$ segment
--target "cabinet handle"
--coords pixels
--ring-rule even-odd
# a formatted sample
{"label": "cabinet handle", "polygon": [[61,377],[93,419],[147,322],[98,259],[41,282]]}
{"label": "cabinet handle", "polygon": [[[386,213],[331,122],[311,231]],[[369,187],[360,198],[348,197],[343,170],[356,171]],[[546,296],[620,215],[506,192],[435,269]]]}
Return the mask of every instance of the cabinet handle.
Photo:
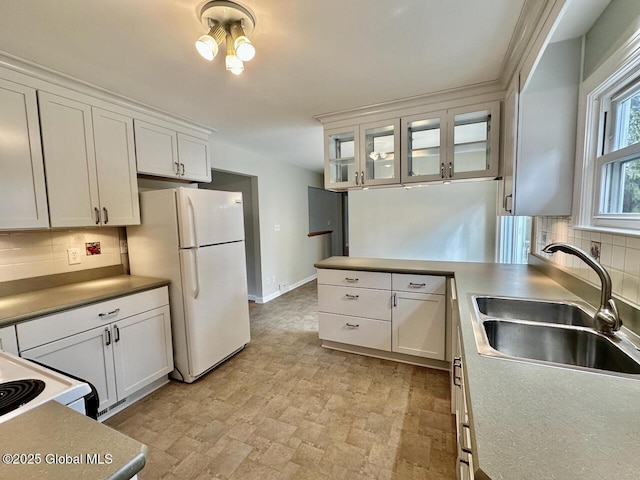
{"label": "cabinet handle", "polygon": [[359,174],[357,171],[355,174],[355,181],[357,187],[359,184]]}
{"label": "cabinet handle", "polygon": [[354,324],[346,323],[346,326],[349,328],[359,328],[359,324]]}
{"label": "cabinet handle", "polygon": [[510,213],[514,213],[512,211],[512,205],[511,208],[507,208],[508,200],[513,198],[513,196],[514,195],[510,194],[506,196],[505,195],[503,204],[504,210]]}
{"label": "cabinet handle", "polygon": [[453,166],[452,162],[449,162],[449,178],[452,178],[453,176]]}
{"label": "cabinet handle", "polygon": [[116,308],[116,309],[109,312],[101,313],[98,315],[101,319],[105,317],[108,317],[119,313],[120,312],[120,308]]}
{"label": "cabinet handle", "polygon": [[100,222],[100,210],[96,207],[94,207],[95,220],[95,224],[98,225]]}
{"label": "cabinet handle", "polygon": [[105,329],[106,336],[106,340],[105,345],[108,346],[111,344],[111,332],[109,328],[107,326]]}
{"label": "cabinet handle", "polygon": [[359,298],[359,295],[345,294],[345,297],[350,300],[354,300]]}
{"label": "cabinet handle", "polygon": [[353,278],[345,277],[345,281],[347,281],[349,283],[356,283],[360,280],[357,278]]}
{"label": "cabinet handle", "polygon": [[120,341],[120,334],[119,329],[117,325],[115,325],[113,326],[115,333],[115,338],[114,343],[116,343]]}
{"label": "cabinet handle", "polygon": [[180,176],[180,164],[178,162],[174,162],[176,176]]}
{"label": "cabinet handle", "polygon": [[459,387],[463,386],[462,385],[461,379],[462,380],[461,376],[456,375],[456,368],[461,368],[462,364],[461,357],[455,357],[453,363],[453,382],[455,386]]}
{"label": "cabinet handle", "polygon": [[365,184],[365,180],[364,171],[361,171],[361,185],[364,185]]}
{"label": "cabinet handle", "polygon": [[392,295],[392,303],[393,307],[397,307],[397,293],[394,292]]}
{"label": "cabinet handle", "polygon": [[184,163],[180,163],[182,171],[181,172],[181,176],[184,176],[185,174],[185,167]]}
{"label": "cabinet handle", "polygon": [[106,207],[103,207],[104,217],[104,224],[106,225],[109,221],[108,211]]}
{"label": "cabinet handle", "polygon": [[416,283],[410,282],[408,286],[411,288],[422,288],[426,286],[426,283],[422,283],[418,284]]}
{"label": "cabinet handle", "polygon": [[441,163],[441,178],[444,179],[445,177],[445,164],[443,163]]}

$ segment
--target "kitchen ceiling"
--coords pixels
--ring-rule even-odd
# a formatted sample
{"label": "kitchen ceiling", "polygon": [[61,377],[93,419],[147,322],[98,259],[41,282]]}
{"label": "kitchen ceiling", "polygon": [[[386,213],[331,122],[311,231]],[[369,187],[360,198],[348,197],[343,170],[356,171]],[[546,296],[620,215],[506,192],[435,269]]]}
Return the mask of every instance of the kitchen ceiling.
{"label": "kitchen ceiling", "polygon": [[316,1],[282,0],[243,0],[239,1],[256,15],[256,27],[251,39],[257,50],[256,57],[245,65],[245,72],[238,77],[224,70],[224,54],[207,63],[195,50],[194,41],[205,32],[197,14],[204,1],[184,0],[73,0],[55,1],[29,0],[0,0],[0,50],[216,129],[216,139],[254,151],[266,157],[321,172],[323,162],[322,127],[312,116],[496,80],[525,0],[332,0]]}

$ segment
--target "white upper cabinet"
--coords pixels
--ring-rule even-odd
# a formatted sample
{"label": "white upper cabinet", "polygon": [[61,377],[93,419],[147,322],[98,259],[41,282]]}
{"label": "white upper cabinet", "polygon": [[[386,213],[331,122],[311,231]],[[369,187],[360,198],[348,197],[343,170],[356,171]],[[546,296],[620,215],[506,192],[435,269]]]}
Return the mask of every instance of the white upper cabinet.
{"label": "white upper cabinet", "polygon": [[0,167],[2,171],[0,178],[0,230],[35,228],[46,228],[49,224],[44,172],[36,96],[36,89],[0,79],[0,144]]}
{"label": "white upper cabinet", "polygon": [[182,133],[167,127],[136,119],[135,124],[135,136],[137,156],[137,169],[138,173],[150,175],[175,178],[185,180],[207,182],[211,182],[211,167],[209,143],[206,139]]}
{"label": "white upper cabinet", "polygon": [[135,132],[137,155],[137,169],[138,173],[172,177],[179,177],[181,172],[178,160],[177,139],[177,135],[175,131],[156,125],[136,119],[134,123],[135,125]]}
{"label": "white upper cabinet", "polygon": [[480,178],[484,177],[493,178],[498,177],[500,112],[500,101],[468,106],[447,110],[447,163],[445,167],[447,178],[454,179]]}
{"label": "white upper cabinet", "polygon": [[360,125],[361,146],[360,159],[360,187],[399,183],[400,179],[400,119],[395,119]]}
{"label": "white upper cabinet", "polygon": [[211,170],[209,146],[209,141],[178,132],[177,134],[178,150],[178,159],[181,166],[182,176],[186,179],[205,182],[211,182]]}
{"label": "white upper cabinet", "polygon": [[140,218],[137,181],[133,124],[133,119],[125,116],[93,107],[92,112],[95,151],[102,219],[103,225],[134,225],[140,223]]}
{"label": "white upper cabinet", "polygon": [[324,134],[325,152],[325,167],[324,172],[325,184],[325,188],[330,189],[343,189],[358,186],[360,173],[359,164],[359,152],[360,138],[358,126],[353,126],[329,130],[325,130]]}
{"label": "white upper cabinet", "polygon": [[445,178],[446,174],[445,164],[446,124],[446,110],[415,115],[402,118],[401,129],[404,136],[402,155],[402,173],[401,178],[403,183],[437,181]]}
{"label": "white upper cabinet", "polygon": [[104,111],[80,102],[45,92],[38,92],[39,101],[51,227],[71,227],[105,225],[124,225],[139,224],[139,214],[132,125],[130,120],[123,116]]}
{"label": "white upper cabinet", "polygon": [[498,213],[502,215],[541,216],[562,216],[571,214],[573,176],[574,172],[580,69],[581,44],[579,38],[549,44],[543,53],[533,52],[532,56],[541,56],[537,62],[533,58],[528,61],[536,66],[528,77],[522,73],[511,83],[504,104],[503,180],[499,188]]}

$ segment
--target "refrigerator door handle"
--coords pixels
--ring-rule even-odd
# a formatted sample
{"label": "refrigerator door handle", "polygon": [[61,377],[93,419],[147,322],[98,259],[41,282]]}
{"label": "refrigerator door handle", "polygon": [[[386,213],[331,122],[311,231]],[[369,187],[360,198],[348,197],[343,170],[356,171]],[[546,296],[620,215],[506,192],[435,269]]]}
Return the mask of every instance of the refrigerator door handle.
{"label": "refrigerator door handle", "polygon": [[192,250],[194,258],[194,266],[195,282],[195,286],[193,290],[193,298],[196,299],[198,298],[200,290],[199,272],[198,267],[198,257],[197,255],[198,249],[197,247],[193,249]]}
{"label": "refrigerator door handle", "polygon": [[195,208],[192,200],[190,196],[188,196],[188,200],[189,206],[192,212],[192,227],[195,245],[194,243],[195,248],[199,247],[199,244],[197,236],[197,223],[198,225],[197,218],[196,210]]}

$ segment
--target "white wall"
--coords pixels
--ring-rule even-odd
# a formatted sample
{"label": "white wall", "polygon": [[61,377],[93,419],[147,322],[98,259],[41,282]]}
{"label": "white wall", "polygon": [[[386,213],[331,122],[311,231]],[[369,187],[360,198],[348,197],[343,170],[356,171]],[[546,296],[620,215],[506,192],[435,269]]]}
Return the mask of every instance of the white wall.
{"label": "white wall", "polygon": [[496,234],[496,207],[497,181],[480,181],[414,187],[410,189],[398,188],[373,189],[349,192],[349,249],[351,257],[364,257],[485,262],[494,262]]}
{"label": "white wall", "polygon": [[[285,282],[292,286],[310,280],[316,273],[313,263],[325,257],[330,248],[326,236],[307,237],[309,221],[308,216],[308,186],[323,187],[323,178],[321,174],[264,157],[244,149],[221,142],[214,138],[211,142],[213,168],[241,174],[256,176],[258,180],[258,197],[260,228],[260,247],[262,280],[260,300],[269,300],[279,294],[279,284]],[[278,224],[280,231],[275,231]]]}

